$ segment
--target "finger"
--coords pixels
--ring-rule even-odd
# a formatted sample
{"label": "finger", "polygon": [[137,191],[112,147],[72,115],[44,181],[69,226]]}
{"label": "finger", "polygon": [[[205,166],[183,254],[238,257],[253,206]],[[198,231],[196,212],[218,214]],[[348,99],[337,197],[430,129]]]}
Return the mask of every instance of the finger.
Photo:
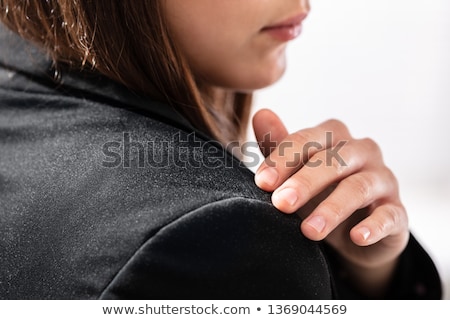
{"label": "finger", "polygon": [[368,246],[376,243],[387,237],[398,237],[399,244],[390,239],[390,245],[397,246],[401,246],[406,238],[408,227],[408,218],[404,206],[391,203],[386,203],[386,204],[376,207],[372,213],[366,218],[351,229],[350,236],[354,243],[360,246]]}
{"label": "finger", "polygon": [[[269,156],[276,148],[281,141],[288,135],[288,132],[282,121],[275,113],[268,109],[261,109],[253,116],[253,125],[255,136],[260,148],[262,154],[265,157]],[[279,178],[278,172],[274,169],[270,167],[267,167],[263,174],[255,175],[255,183],[259,186],[268,191],[267,185],[271,185],[276,184]]]}
{"label": "finger", "polygon": [[[272,203],[280,210],[287,213],[294,212],[332,184],[336,183],[361,170],[371,170],[372,175],[382,174],[387,180],[378,182],[381,187],[388,182],[396,181],[389,169],[383,165],[381,154],[382,153],[378,151],[379,147],[366,139],[358,140],[342,141],[334,148],[332,152],[328,149],[317,153],[299,170],[291,176],[279,187],[274,192],[272,196]],[[355,183],[360,183],[355,180],[361,177],[359,176],[354,177]]]}
{"label": "finger", "polygon": [[267,191],[273,191],[283,183],[288,178],[297,171],[316,153],[329,148],[332,153],[343,146],[341,144],[350,139],[347,128],[341,122],[334,120],[330,120],[316,127],[301,130],[287,136],[265,160],[256,172],[255,181],[260,188]]}
{"label": "finger", "polygon": [[[364,172],[352,175],[341,181],[332,193],[323,201],[319,205],[302,223],[302,231],[305,236],[313,240],[321,240],[325,238],[340,225],[345,223],[349,223],[348,219],[358,210],[366,207],[381,200],[390,198],[396,190],[391,183],[387,183],[389,180],[390,172]],[[365,239],[368,236],[364,235]]]}
{"label": "finger", "polygon": [[362,168],[367,161],[367,154],[358,152],[358,147],[353,147],[354,143],[350,143],[338,153],[339,158],[333,159],[329,159],[329,154],[326,150],[316,153],[303,167],[303,168],[295,173],[284,182],[279,188],[275,190],[272,196],[272,202],[278,209],[284,212],[291,213],[297,210],[321,192],[328,186],[338,181],[343,179]]}
{"label": "finger", "polygon": [[256,139],[260,147],[262,154],[266,157],[270,155],[270,153],[274,151],[276,147],[288,134],[288,132],[281,119],[272,111],[268,109],[261,109],[254,115],[253,120],[253,126]]}
{"label": "finger", "polygon": [[284,182],[274,193],[272,197],[273,204],[280,210],[284,212],[291,213],[300,208],[330,185],[335,183],[360,170],[368,161],[369,154],[365,152],[361,152],[364,148],[356,139],[345,144],[342,149],[337,151],[335,155],[330,156],[330,152],[326,150],[317,153],[305,164],[303,168],[295,173]]}

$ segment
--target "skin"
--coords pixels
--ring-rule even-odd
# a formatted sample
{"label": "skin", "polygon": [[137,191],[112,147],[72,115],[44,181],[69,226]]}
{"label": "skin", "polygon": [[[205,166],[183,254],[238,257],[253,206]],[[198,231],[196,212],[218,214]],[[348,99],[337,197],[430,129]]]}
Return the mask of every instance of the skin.
{"label": "skin", "polygon": [[278,80],[284,72],[286,67],[286,61],[285,52],[287,43],[275,39],[266,33],[260,31],[261,29],[300,14],[306,15],[309,10],[309,1],[289,0],[278,1],[274,0],[192,0],[188,1],[178,0],[166,0],[166,13],[168,24],[175,41],[185,56],[194,73],[208,84],[216,87],[225,88],[241,91],[250,91],[268,86]]}
{"label": "skin", "polygon": [[[255,114],[253,121],[254,128],[257,139],[261,144],[261,149],[267,158],[257,171],[255,177],[256,184],[265,191],[273,191],[272,200],[275,207],[286,213],[298,212],[304,219],[301,225],[301,230],[306,237],[314,241],[324,240],[340,254],[342,262],[355,286],[362,292],[371,297],[382,297],[394,271],[399,256],[406,246],[409,238],[408,219],[406,211],[400,200],[397,180],[389,168],[384,164],[380,148],[372,139],[354,139],[344,124],[336,120],[329,120],[315,127],[305,129],[289,134],[282,122],[272,111],[265,109]],[[305,165],[287,166],[304,145],[311,141],[318,142],[325,148],[313,148],[302,160]],[[340,141],[347,141],[338,151],[345,164],[344,166],[334,159],[330,165],[326,164],[327,152],[338,146]],[[272,152],[273,144],[269,145],[264,137],[268,132],[277,146]],[[326,147],[326,132],[333,132],[333,142]],[[280,146],[287,142],[292,144],[292,148],[285,148],[282,153]]]}
{"label": "skin", "polygon": [[[344,124],[336,120],[330,120],[312,128],[308,128],[289,134],[280,119],[271,110],[261,110],[254,116],[253,123],[256,137],[266,159],[256,173],[254,182],[262,189],[273,193],[272,200],[275,207],[288,214],[296,212],[302,216],[301,230],[306,237],[315,241],[324,240],[340,254],[343,268],[347,270],[351,280],[361,292],[371,297],[382,297],[393,273],[398,259],[409,239],[408,218],[400,199],[397,179],[384,163],[380,149],[376,143],[369,139],[354,139]],[[250,91],[271,85],[281,77],[286,67],[285,53],[287,42],[276,39],[262,29],[271,26],[297,15],[307,15],[310,9],[308,0],[189,0],[166,0],[166,12],[170,30],[177,44],[187,60],[195,75],[211,86],[227,90]],[[343,162],[335,161],[326,163],[327,153],[337,149]],[[296,166],[289,165],[300,152],[302,159]],[[316,143],[305,154],[301,153],[305,145]],[[333,140],[327,145],[326,132],[332,132]],[[271,144],[263,137],[271,133]],[[290,148],[282,148],[284,143],[290,143]]]}

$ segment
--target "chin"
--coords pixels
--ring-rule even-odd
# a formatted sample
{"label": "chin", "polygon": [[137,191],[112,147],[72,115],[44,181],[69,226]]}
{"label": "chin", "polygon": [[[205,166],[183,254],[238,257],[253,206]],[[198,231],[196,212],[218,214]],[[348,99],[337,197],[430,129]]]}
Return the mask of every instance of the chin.
{"label": "chin", "polygon": [[246,86],[243,86],[243,90],[248,91],[253,91],[261,89],[263,89],[272,85],[279,81],[281,79],[285,72],[285,68],[281,69],[278,69],[271,73],[259,74],[254,76],[252,80],[249,80]]}
{"label": "chin", "polygon": [[222,86],[228,89],[239,92],[244,93],[251,93],[257,90],[263,89],[268,87],[276,83],[282,76],[282,74],[278,76],[265,79],[260,78],[256,80],[246,82],[232,85]]}
{"label": "chin", "polygon": [[284,54],[283,55],[270,64],[266,64],[266,66],[260,67],[259,66],[258,71],[265,71],[262,73],[260,72],[255,74],[253,77],[254,80],[253,89],[254,90],[262,89],[270,86],[274,84],[280,80],[284,74],[286,70],[286,60]]}
{"label": "chin", "polygon": [[244,93],[250,93],[254,91],[268,87],[276,83],[284,75],[286,68],[286,63],[278,63],[276,64],[271,64],[259,65],[253,68],[243,68],[230,73],[225,77],[221,78],[216,81],[206,81],[217,87],[221,87],[227,89]]}

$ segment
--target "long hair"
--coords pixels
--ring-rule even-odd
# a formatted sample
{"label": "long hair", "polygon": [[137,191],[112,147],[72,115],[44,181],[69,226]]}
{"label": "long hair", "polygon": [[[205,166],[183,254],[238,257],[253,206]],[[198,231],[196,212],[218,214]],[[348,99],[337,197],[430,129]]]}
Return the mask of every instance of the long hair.
{"label": "long hair", "polygon": [[245,135],[251,107],[251,94],[233,92],[226,93],[222,103],[214,103],[212,89],[195,77],[185,59],[170,36],[161,0],[124,0],[120,1],[98,0],[0,0],[0,19],[11,29],[20,35],[44,48],[53,60],[56,68],[60,64],[67,64],[73,68],[94,70],[140,94],[161,99],[172,105],[196,127],[223,143],[242,139]]}

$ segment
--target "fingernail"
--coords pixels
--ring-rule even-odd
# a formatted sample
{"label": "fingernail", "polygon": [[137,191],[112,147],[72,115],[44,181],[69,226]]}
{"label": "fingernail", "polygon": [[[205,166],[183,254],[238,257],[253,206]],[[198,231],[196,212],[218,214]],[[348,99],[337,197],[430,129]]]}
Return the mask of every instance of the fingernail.
{"label": "fingernail", "polygon": [[314,228],[317,232],[322,233],[325,228],[326,222],[325,224],[325,219],[321,216],[313,216],[306,221],[307,224]]}
{"label": "fingernail", "polygon": [[297,193],[294,189],[290,188],[286,188],[274,194],[275,199],[274,200],[279,203],[281,200],[288,203],[290,206],[294,206],[296,203],[298,199],[298,197]]}
{"label": "fingernail", "polygon": [[278,180],[279,176],[277,170],[271,167],[269,167],[264,169],[264,170],[257,174],[255,178],[257,185],[266,184],[272,186],[274,186]]}
{"label": "fingernail", "polygon": [[364,240],[367,240],[370,236],[371,232],[370,231],[367,227],[362,227],[358,229],[359,232],[362,236]]}

